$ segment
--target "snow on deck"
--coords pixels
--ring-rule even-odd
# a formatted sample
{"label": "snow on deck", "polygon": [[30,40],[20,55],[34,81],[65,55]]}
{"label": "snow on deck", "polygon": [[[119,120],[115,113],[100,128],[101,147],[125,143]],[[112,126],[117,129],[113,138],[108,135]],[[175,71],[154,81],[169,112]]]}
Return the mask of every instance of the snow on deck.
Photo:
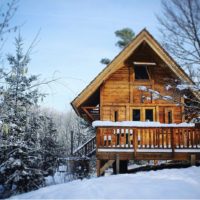
{"label": "snow on deck", "polygon": [[147,198],[154,199],[200,199],[200,167],[191,167],[184,169],[168,169],[156,171],[144,172],[140,172],[136,174],[113,175],[111,176],[96,178],[81,181],[79,180],[63,184],[56,185],[42,188],[38,190],[13,197],[13,199],[140,199],[138,198],[147,199]]}
{"label": "snow on deck", "polygon": [[[116,153],[114,152],[118,153],[123,152],[129,153],[130,152],[134,152],[134,149],[133,148],[128,149],[118,148],[119,149],[115,148],[98,148],[98,152],[111,152]],[[143,149],[137,149],[136,152],[144,152],[148,153],[150,152],[155,153],[168,152],[172,152],[172,149],[153,149],[145,148],[147,149],[143,148],[145,149],[141,148]],[[174,152],[177,152],[182,153],[180,152],[186,153],[184,152],[189,153],[200,153],[200,149],[189,149],[183,148],[185,149],[174,149]]]}
{"label": "snow on deck", "polygon": [[170,124],[166,124],[158,122],[149,122],[133,121],[124,121],[120,122],[104,121],[94,121],[92,124],[93,127],[193,127],[196,125],[193,123],[184,123],[174,124],[176,123]]}

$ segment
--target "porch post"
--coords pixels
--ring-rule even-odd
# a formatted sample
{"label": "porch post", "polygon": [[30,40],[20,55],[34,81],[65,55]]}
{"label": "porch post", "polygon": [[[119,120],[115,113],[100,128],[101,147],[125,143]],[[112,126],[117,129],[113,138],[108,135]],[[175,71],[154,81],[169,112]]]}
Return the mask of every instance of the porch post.
{"label": "porch post", "polygon": [[117,154],[116,157],[116,174],[119,174],[120,170],[120,165],[119,154]]}
{"label": "porch post", "polygon": [[191,166],[195,166],[196,162],[196,155],[195,154],[191,154],[190,160]]}
{"label": "porch post", "polygon": [[171,142],[172,154],[173,159],[174,157],[175,143],[175,130],[172,126],[172,128],[170,128],[171,132]]}
{"label": "porch post", "polygon": [[97,177],[101,176],[100,175],[100,172],[101,162],[98,158],[96,161],[96,165]]}

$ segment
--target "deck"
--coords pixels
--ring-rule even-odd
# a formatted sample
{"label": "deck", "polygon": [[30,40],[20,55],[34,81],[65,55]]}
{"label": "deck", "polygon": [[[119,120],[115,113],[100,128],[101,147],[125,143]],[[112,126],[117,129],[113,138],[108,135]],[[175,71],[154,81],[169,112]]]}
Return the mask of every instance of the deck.
{"label": "deck", "polygon": [[200,129],[196,127],[113,127],[97,127],[97,148],[96,152],[97,156],[97,159],[104,160],[115,160],[118,155],[120,160],[191,160],[191,155],[195,159],[200,160]]}

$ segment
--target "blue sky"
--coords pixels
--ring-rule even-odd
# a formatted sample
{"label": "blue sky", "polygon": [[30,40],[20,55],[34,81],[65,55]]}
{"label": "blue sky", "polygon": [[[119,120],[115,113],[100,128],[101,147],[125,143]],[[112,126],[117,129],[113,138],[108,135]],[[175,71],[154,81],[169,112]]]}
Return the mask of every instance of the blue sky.
{"label": "blue sky", "polygon": [[[115,46],[116,40],[114,33],[117,30],[127,27],[132,28],[136,34],[146,27],[159,41],[158,23],[155,14],[161,13],[161,5],[160,0],[20,0],[18,10],[12,22],[13,24],[22,25],[20,30],[21,34],[24,39],[25,47],[29,45],[39,30],[41,30],[38,38],[38,42],[31,55],[31,62],[29,66],[31,74],[41,74],[42,79],[54,76],[61,78],[56,82],[40,89],[49,94],[43,104],[45,106],[56,109],[60,111],[66,111],[71,109],[70,103],[77,94],[106,66],[99,63],[102,57],[113,58],[120,50]],[[6,52],[14,52],[13,39],[13,35],[9,34],[5,49]]]}

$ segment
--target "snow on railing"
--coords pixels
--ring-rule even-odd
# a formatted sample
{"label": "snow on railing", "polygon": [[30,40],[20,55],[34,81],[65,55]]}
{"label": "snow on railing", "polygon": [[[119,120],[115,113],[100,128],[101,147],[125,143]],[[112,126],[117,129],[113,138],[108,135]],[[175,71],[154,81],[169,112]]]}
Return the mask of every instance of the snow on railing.
{"label": "snow on railing", "polygon": [[174,124],[176,123],[170,124],[166,124],[158,122],[149,122],[133,121],[124,121],[120,122],[104,121],[94,121],[92,124],[93,127],[176,127],[174,128],[183,127],[195,127],[195,124],[193,123],[184,123]]}

